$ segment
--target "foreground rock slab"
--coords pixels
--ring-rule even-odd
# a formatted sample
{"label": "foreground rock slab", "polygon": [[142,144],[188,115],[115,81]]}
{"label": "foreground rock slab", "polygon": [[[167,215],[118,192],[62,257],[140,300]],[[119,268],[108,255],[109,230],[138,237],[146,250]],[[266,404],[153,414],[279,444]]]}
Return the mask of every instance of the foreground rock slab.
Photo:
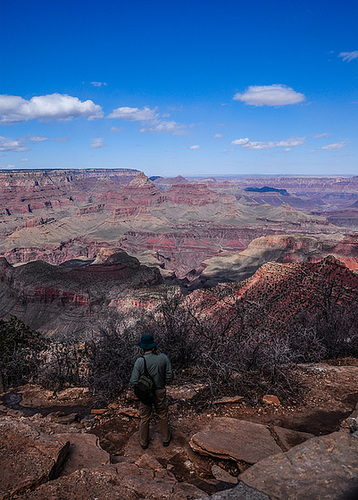
{"label": "foreground rock slab", "polygon": [[70,433],[66,434],[61,434],[57,436],[70,442],[70,445],[67,459],[62,470],[62,475],[67,475],[77,470],[94,467],[103,464],[110,464],[110,455],[100,447],[98,437],[92,434],[82,433]]}
{"label": "foreground rock slab", "polygon": [[352,433],[345,431],[319,437],[315,437],[291,449],[287,452],[264,459],[241,474],[238,478],[248,485],[274,498],[284,500],[329,500],[343,498],[349,493],[352,488],[357,487],[358,479],[358,432]]}
{"label": "foreground rock slab", "polygon": [[191,484],[183,483],[178,483],[172,475],[163,468],[144,469],[133,463],[121,463],[114,465],[109,465],[94,469],[84,469],[77,471],[70,475],[47,483],[41,486],[34,491],[28,492],[15,498],[30,500],[42,500],[46,499],[59,500],[67,499],[76,500],[92,500],[96,498],[103,500],[135,500],[139,498],[151,500],[193,500],[209,496]]}
{"label": "foreground rock slab", "polygon": [[11,497],[16,494],[30,488],[36,487],[51,478],[56,477],[66,457],[69,447],[69,442],[65,439],[60,438],[47,435],[42,432],[32,423],[13,420],[7,417],[0,421],[0,500],[4,500]]}
{"label": "foreground rock slab", "polygon": [[191,439],[189,444],[194,451],[204,455],[213,456],[218,458],[231,459],[237,461],[243,461],[253,465],[260,460],[274,454],[282,452],[281,448],[277,445],[266,426],[246,421],[223,417],[221,418],[216,418],[203,430],[194,435]]}

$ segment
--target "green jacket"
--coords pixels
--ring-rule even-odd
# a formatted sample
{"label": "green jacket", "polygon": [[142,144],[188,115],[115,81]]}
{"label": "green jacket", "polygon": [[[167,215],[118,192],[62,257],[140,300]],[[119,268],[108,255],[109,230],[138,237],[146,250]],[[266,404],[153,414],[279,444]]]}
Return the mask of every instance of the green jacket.
{"label": "green jacket", "polygon": [[[148,371],[154,381],[156,389],[162,389],[169,383],[173,380],[174,376],[173,370],[169,358],[164,353],[156,354],[151,352],[144,354]],[[131,385],[133,386],[137,384],[140,376],[145,373],[143,357],[139,357],[135,362],[130,380]]]}

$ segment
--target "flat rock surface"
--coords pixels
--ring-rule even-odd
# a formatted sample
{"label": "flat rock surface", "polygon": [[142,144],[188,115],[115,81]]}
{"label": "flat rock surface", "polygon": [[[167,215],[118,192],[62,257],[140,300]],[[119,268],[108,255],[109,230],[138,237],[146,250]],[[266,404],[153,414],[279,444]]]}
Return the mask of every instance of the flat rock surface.
{"label": "flat rock surface", "polygon": [[270,498],[265,494],[250,487],[244,483],[240,483],[239,485],[235,487],[215,494],[209,497],[213,500],[270,500]]}
{"label": "flat rock surface", "polygon": [[319,437],[312,438],[304,443],[293,448],[287,452],[264,459],[241,474],[239,479],[254,488],[265,493],[271,497],[284,500],[329,500],[342,498],[358,483],[358,432],[352,434],[346,431],[342,431]]}
{"label": "flat rock surface", "polygon": [[51,477],[55,477],[65,459],[69,446],[69,442],[61,437],[55,437],[47,435],[42,432],[34,425],[28,422],[16,421],[6,417],[0,421],[0,499],[8,498],[8,496],[24,490],[28,488],[37,486],[46,481]]}
{"label": "flat rock surface", "polygon": [[56,405],[66,406],[73,405],[75,401],[77,405],[85,405],[90,403],[94,399],[90,397],[88,388],[82,387],[73,387],[54,393],[54,391],[47,390],[36,384],[28,384],[18,388],[17,392],[22,395],[21,405],[27,407],[42,407],[44,408],[53,406],[55,401]]}
{"label": "flat rock surface", "polygon": [[191,437],[190,445],[193,450],[202,454],[220,458],[231,459],[238,461],[244,461],[250,464],[253,464],[266,457],[273,454],[280,453],[282,450],[276,443],[266,426],[242,420],[223,417],[221,418],[214,418],[212,422],[203,430]]}
{"label": "flat rock surface", "polygon": [[85,433],[65,433],[58,436],[62,439],[69,441],[70,445],[67,459],[64,465],[61,475],[66,475],[70,474],[76,470],[87,468],[96,467],[102,464],[110,464],[110,455],[100,447],[98,437],[93,434]]}
{"label": "flat rock surface", "polygon": [[49,482],[33,491],[19,496],[18,498],[29,500],[42,500],[46,499],[59,500],[67,499],[76,500],[93,500],[97,498],[103,500],[129,500],[141,498],[152,500],[177,500],[206,498],[208,495],[192,485],[185,483],[178,483],[172,475],[163,468],[157,470],[141,468],[132,463],[121,463],[114,465],[109,465],[90,470],[86,469],[79,470],[68,476]]}

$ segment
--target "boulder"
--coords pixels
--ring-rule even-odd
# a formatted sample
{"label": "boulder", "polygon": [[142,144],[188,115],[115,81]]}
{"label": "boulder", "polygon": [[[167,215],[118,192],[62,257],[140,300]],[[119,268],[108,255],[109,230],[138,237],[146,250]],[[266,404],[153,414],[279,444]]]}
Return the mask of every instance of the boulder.
{"label": "boulder", "polygon": [[283,500],[292,499],[311,499],[320,500],[345,497],[358,483],[358,432],[352,433],[341,431],[324,436],[312,438],[284,453],[269,457],[254,465],[240,475],[239,479],[249,486],[263,492],[271,497]]}
{"label": "boulder", "polygon": [[193,450],[201,454],[238,461],[242,461],[253,464],[264,458],[282,451],[275,441],[267,427],[263,425],[241,420],[237,420],[232,418],[223,417],[221,418],[216,418],[203,430],[192,436],[189,444]]}
{"label": "boulder", "polygon": [[56,437],[48,435],[42,432],[33,423],[14,420],[8,417],[6,417],[0,421],[0,500],[5,499],[27,489],[35,487],[52,478],[56,477],[66,457],[69,448],[69,444],[68,440],[62,437]]}
{"label": "boulder", "polygon": [[271,500],[267,495],[248,486],[244,483],[240,483],[239,485],[231,489],[216,493],[209,497],[213,500]]}

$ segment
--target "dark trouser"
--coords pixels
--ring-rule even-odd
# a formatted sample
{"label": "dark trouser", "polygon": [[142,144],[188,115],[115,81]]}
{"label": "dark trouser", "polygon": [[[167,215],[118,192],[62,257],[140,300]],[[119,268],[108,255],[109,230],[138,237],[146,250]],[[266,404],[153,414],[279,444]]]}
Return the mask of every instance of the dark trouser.
{"label": "dark trouser", "polygon": [[[161,434],[163,443],[169,441],[170,437],[170,431],[168,421],[168,412],[167,407],[166,392],[165,388],[161,389],[156,389],[154,396],[154,405],[157,417],[158,417]],[[140,403],[140,429],[139,427],[140,435],[140,443],[143,447],[147,445],[149,441],[149,424],[151,417],[152,409],[152,405],[145,405],[144,403]]]}

